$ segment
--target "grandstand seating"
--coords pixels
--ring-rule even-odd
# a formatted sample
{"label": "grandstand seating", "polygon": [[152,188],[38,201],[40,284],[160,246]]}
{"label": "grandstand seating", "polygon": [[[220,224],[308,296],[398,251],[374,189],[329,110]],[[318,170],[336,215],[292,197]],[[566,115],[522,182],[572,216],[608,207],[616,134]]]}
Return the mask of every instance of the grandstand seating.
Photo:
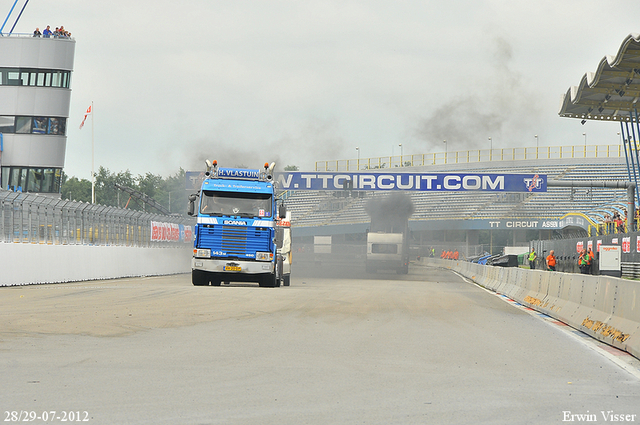
{"label": "grandstand seating", "polygon": [[[569,188],[549,187],[546,193],[527,193],[518,198],[501,202],[498,194],[486,192],[409,192],[415,207],[411,220],[452,220],[521,218],[556,219],[570,212],[585,213],[595,221],[602,221],[604,214],[626,207],[626,190],[603,188]],[[517,173],[524,174],[535,173],[547,175],[547,179],[589,181],[629,181],[627,169],[623,159],[617,158],[599,158],[591,161],[587,159],[518,161],[477,163],[473,167],[473,172],[492,173]],[[366,223],[370,221],[365,209],[366,201],[373,197],[386,196],[384,192],[366,192],[364,197],[337,198],[335,192],[309,191],[290,191],[287,198],[287,206],[291,212],[294,226],[318,226],[340,224]],[[469,172],[469,164],[460,164],[441,169],[433,166],[403,168],[402,172]]]}

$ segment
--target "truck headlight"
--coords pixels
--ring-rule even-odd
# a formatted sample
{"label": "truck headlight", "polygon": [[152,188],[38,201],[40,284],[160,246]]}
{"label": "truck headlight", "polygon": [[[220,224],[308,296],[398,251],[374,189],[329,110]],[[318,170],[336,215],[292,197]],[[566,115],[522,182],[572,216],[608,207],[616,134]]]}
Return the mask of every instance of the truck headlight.
{"label": "truck headlight", "polygon": [[272,261],[273,257],[273,253],[271,252],[256,252],[256,260],[261,261]]}
{"label": "truck headlight", "polygon": [[199,258],[210,258],[211,256],[211,250],[209,249],[194,249],[194,257]]}

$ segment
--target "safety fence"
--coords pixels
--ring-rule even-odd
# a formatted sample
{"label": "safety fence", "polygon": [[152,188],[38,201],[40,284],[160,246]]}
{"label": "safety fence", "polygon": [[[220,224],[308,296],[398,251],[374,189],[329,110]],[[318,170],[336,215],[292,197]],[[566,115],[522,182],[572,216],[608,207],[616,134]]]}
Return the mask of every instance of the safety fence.
{"label": "safety fence", "polygon": [[73,201],[63,200],[57,198],[34,194],[0,190],[0,242],[60,245],[113,245],[142,247],[167,246],[192,243],[193,219],[177,216],[169,216]]}
{"label": "safety fence", "polygon": [[351,171],[392,168],[452,164],[529,160],[540,159],[564,159],[625,157],[622,145],[582,145],[580,146],[561,146],[527,147],[470,150],[421,154],[394,155],[390,156],[326,161],[316,161],[315,166],[315,171]]}

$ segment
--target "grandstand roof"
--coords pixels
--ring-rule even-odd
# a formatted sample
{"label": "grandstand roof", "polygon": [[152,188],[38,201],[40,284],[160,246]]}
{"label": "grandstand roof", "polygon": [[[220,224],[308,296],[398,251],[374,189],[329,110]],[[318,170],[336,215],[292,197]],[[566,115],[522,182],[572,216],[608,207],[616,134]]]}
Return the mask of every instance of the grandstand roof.
{"label": "grandstand roof", "polygon": [[595,72],[588,72],[582,78],[578,86],[572,86],[563,96],[559,115],[563,117],[576,118],[587,120],[629,121],[629,112],[637,108],[636,103],[640,97],[640,34],[629,34],[624,40],[615,56],[605,56],[600,62]]}

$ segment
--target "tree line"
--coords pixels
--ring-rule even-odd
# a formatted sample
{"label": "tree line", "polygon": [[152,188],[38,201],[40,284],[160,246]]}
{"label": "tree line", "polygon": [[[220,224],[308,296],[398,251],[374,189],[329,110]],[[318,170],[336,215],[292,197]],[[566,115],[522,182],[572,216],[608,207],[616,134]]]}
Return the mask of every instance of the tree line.
{"label": "tree line", "polygon": [[[165,178],[161,176],[150,173],[135,176],[128,170],[115,173],[101,166],[95,174],[95,190],[96,204],[152,212],[159,212],[135,198],[130,198],[129,194],[116,188],[115,183],[131,188],[148,196],[171,212],[186,215],[189,194],[185,188],[186,184],[185,170],[181,168],[173,175]],[[79,179],[74,176],[70,177],[63,173],[61,191],[61,198],[76,201],[91,202],[91,181],[86,179]]]}
{"label": "tree line", "polygon": [[[165,178],[161,176],[150,173],[135,176],[128,170],[115,173],[104,167],[100,166],[95,177],[95,188],[96,204],[115,207],[152,212],[159,212],[133,197],[127,193],[116,188],[115,184],[128,187],[148,196],[171,212],[186,215],[188,207],[188,195],[191,193],[186,190],[186,172],[181,167],[178,172],[171,176]],[[62,199],[85,202],[91,202],[91,181],[86,179],[79,179],[74,176],[70,177],[63,172],[61,190]],[[295,165],[288,165],[283,170],[288,171],[296,171],[300,168]],[[235,168],[247,168],[242,165]]]}

